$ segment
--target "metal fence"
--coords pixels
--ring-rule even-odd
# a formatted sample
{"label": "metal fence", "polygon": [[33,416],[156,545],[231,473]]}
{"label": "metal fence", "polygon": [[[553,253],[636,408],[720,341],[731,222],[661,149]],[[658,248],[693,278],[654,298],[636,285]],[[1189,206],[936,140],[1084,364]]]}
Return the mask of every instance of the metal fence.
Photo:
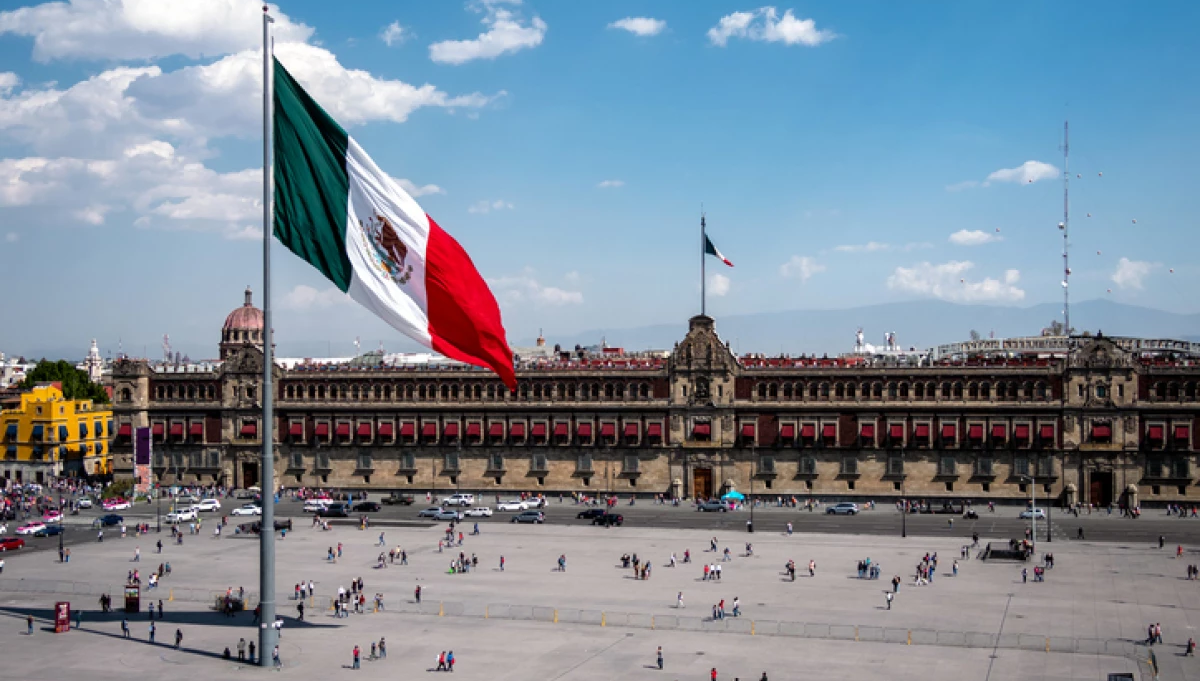
{"label": "metal fence", "polygon": [[[125,584],[109,584],[60,580],[24,579],[0,579],[0,592],[78,596],[90,596],[98,599],[102,595],[109,595],[113,600],[113,609],[118,610],[123,608]],[[147,602],[152,600],[175,601],[202,603],[219,610],[219,604],[226,594],[225,590],[197,588],[181,588],[162,585],[150,589],[148,582],[143,581],[140,586],[140,597]],[[245,593],[246,607],[252,609],[258,605],[258,596],[256,592]]]}

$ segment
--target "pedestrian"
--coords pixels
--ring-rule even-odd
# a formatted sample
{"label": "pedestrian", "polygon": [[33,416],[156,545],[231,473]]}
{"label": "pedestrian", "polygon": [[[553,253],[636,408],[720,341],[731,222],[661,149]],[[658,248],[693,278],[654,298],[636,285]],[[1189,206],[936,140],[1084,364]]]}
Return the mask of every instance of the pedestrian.
{"label": "pedestrian", "polygon": [[244,637],[239,639],[237,646],[238,659],[240,662],[245,661],[246,641]]}
{"label": "pedestrian", "polygon": [[710,681],[717,681],[718,675],[717,668],[713,667],[710,672]]}
{"label": "pedestrian", "polygon": [[892,607],[893,597],[893,592],[887,592],[886,595],[887,610],[891,611]]}
{"label": "pedestrian", "polygon": [[499,567],[500,571],[504,571],[505,569],[505,558],[504,556],[500,556],[499,563]]}
{"label": "pedestrian", "polygon": [[135,548],[135,553],[134,557],[133,562],[140,562],[140,546],[136,547]]}
{"label": "pedestrian", "polygon": [[27,626],[27,635],[33,635],[34,619],[32,615],[28,615],[26,620]]}
{"label": "pedestrian", "polygon": [[154,644],[155,640],[156,627],[153,621],[149,626],[149,642]]}
{"label": "pedestrian", "polygon": [[684,607],[684,603],[682,591],[679,591],[677,597],[677,609],[681,609]]}
{"label": "pedestrian", "polygon": [[439,655],[437,659],[437,665],[435,671],[446,671],[446,654],[443,650]]}
{"label": "pedestrian", "polygon": [[384,546],[385,544],[384,532],[381,532],[379,536],[378,546]]}
{"label": "pedestrian", "polygon": [[305,606],[302,600],[297,606],[298,614],[298,620],[302,622],[304,621],[304,614]]}
{"label": "pedestrian", "polygon": [[131,638],[129,623],[127,618],[123,618],[122,621],[121,626],[123,638]]}
{"label": "pedestrian", "polygon": [[[1187,640],[1185,655],[1188,656],[1194,656],[1194,652],[1196,647],[1196,643],[1193,638],[1189,637],[1188,642]],[[1195,508],[1193,506],[1193,512],[1195,512]]]}
{"label": "pedestrian", "polygon": [[148,606],[148,611],[149,619],[153,620],[154,618],[155,607],[153,602],[150,602]]}
{"label": "pedestrian", "polygon": [[[280,650],[278,645],[275,645],[273,649],[272,656],[273,666],[281,671],[283,666],[281,661],[280,654]],[[251,651],[253,651],[253,643],[251,643]],[[252,655],[253,658],[253,652]]]}
{"label": "pedestrian", "polygon": [[361,651],[358,645],[355,645],[352,652],[353,658],[353,662],[352,669],[360,669],[360,655]]}
{"label": "pedestrian", "polygon": [[158,615],[160,620],[164,618],[165,612],[163,601],[160,599],[158,602]]}
{"label": "pedestrian", "polygon": [[454,671],[455,657],[452,650],[447,653],[446,663],[447,671],[452,672]]}
{"label": "pedestrian", "polygon": [[[415,596],[415,600],[418,605],[421,601],[421,586],[417,585],[414,592]],[[503,561],[500,568],[503,569]]]}
{"label": "pedestrian", "polygon": [[382,659],[386,659],[387,656],[385,640],[382,636],[378,644],[379,657]]}
{"label": "pedestrian", "polygon": [[177,628],[175,635],[175,649],[179,651],[183,637],[181,630]]}
{"label": "pedestrian", "polygon": [[663,670],[664,666],[663,650],[661,646],[658,646],[657,651],[656,658],[657,662],[657,666],[659,670]]}
{"label": "pedestrian", "polygon": [[788,522],[786,526],[786,534],[790,537],[793,533],[793,526],[791,522]]}
{"label": "pedestrian", "polygon": [[1026,568],[1022,568],[1021,574],[1023,583],[1027,583],[1028,573],[1028,569]]}

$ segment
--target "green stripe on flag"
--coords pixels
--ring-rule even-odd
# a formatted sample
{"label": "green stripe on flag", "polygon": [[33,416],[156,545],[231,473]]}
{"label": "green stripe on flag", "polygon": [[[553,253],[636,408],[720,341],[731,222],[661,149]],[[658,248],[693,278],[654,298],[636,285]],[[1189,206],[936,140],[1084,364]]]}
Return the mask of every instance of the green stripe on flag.
{"label": "green stripe on flag", "polygon": [[319,270],[343,292],[348,291],[353,274],[345,249],[346,222],[348,218],[348,179],[345,164],[348,135],[297,83],[279,61],[274,59],[274,192],[275,208],[273,233],[287,248]]}

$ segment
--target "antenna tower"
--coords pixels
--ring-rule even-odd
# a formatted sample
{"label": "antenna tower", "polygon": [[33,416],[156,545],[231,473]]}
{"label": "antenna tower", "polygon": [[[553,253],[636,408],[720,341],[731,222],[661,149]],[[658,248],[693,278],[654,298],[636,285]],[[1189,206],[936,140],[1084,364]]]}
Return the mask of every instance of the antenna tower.
{"label": "antenna tower", "polygon": [[1064,140],[1063,147],[1064,161],[1063,188],[1064,192],[1063,203],[1063,220],[1059,225],[1063,235],[1063,262],[1064,272],[1062,285],[1064,297],[1064,331],[1067,336],[1071,336],[1070,313],[1069,277],[1071,273],[1069,263],[1069,126],[1069,121],[1064,121]]}

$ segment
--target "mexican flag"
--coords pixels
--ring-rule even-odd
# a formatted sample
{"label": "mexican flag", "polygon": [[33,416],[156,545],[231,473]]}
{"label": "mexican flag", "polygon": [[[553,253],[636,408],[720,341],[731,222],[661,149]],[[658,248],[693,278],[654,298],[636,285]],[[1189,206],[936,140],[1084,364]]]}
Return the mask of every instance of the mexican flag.
{"label": "mexican flag", "polygon": [[733,263],[720,253],[710,239],[705,234],[705,254],[714,256],[728,266],[733,267]]}
{"label": "mexican flag", "polygon": [[312,265],[338,288],[403,334],[450,358],[491,369],[511,388],[515,387],[514,365],[496,300],[464,249],[429,216],[299,85],[277,59],[274,63],[274,236],[300,258]]}

